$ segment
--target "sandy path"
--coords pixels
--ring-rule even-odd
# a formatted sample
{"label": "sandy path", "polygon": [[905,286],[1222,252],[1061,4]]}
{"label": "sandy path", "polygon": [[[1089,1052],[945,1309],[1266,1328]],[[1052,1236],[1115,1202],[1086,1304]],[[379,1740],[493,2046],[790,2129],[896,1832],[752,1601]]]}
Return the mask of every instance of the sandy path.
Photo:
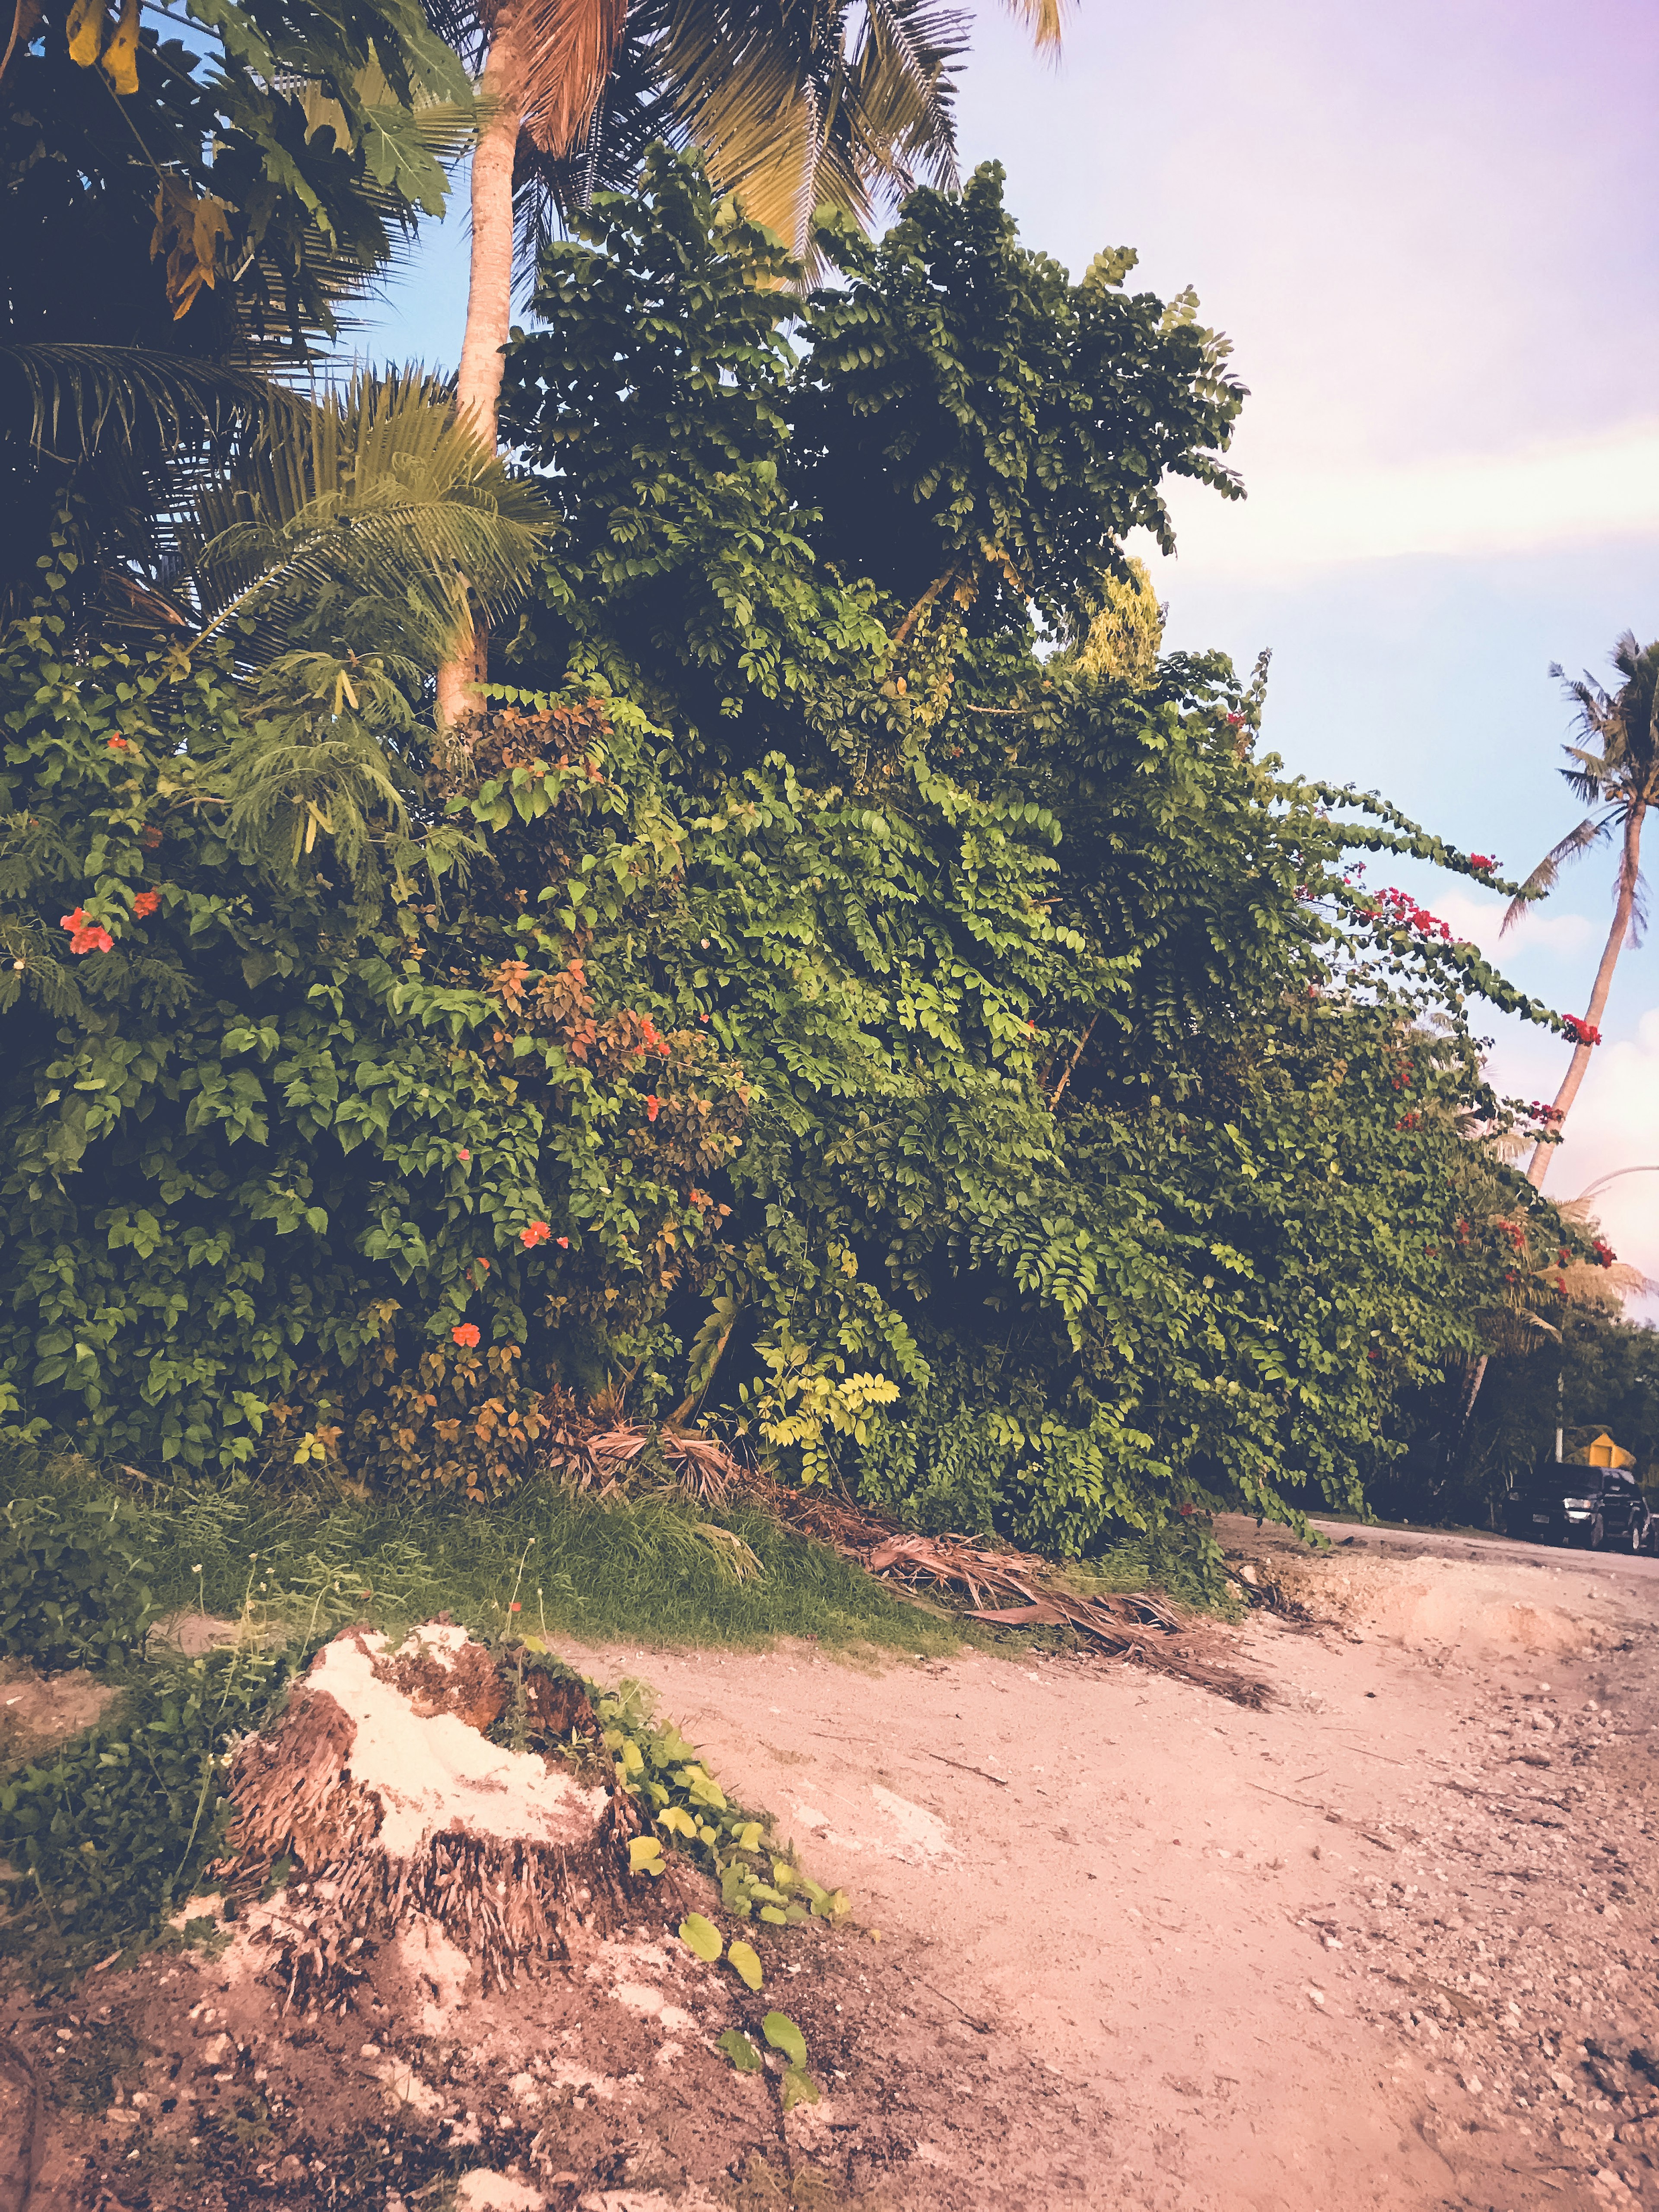
{"label": "sandy path", "polygon": [[[916,2033],[933,2047],[951,2007],[992,2027],[976,2063],[1036,2062],[1058,2093],[1045,2115],[1046,2172],[1002,2168],[977,2125],[960,2158],[949,2106],[928,2115],[915,2169],[962,2206],[1071,2202],[1175,2211],[1658,2202],[1658,2091],[1626,2062],[1632,2040],[1656,2063],[1651,1779],[1659,1659],[1646,1581],[1559,1573],[1559,1561],[1347,1560],[1304,1571],[1347,1625],[1314,1632],[1253,1614],[1238,1656],[1278,1686],[1270,1710],[1251,1713],[1175,1680],[1069,1661],[972,1657],[862,1673],[798,1647],[763,1659],[612,1650],[574,1655],[601,1674],[643,1673],[731,1787],[775,1811],[822,1879],[843,1884],[916,1986]],[[1582,2039],[1622,2035],[1607,2094],[1585,2073]],[[1238,1522],[1227,1540],[1272,1564],[1285,1547]]]}
{"label": "sandy path", "polygon": [[[1659,2205],[1659,1647],[1653,1577],[1620,1564],[1455,1539],[1361,1538],[1321,1559],[1240,1521],[1221,1529],[1239,1571],[1273,1601],[1229,1639],[1237,1667],[1273,1686],[1261,1712],[1146,1669],[1030,1655],[854,1666],[799,1645],[766,1656],[571,1650],[599,1679],[643,1674],[734,1794],[775,1812],[816,1875],[852,1895],[853,1926],[750,1929],[765,1971],[758,1994],[695,1959],[676,1933],[688,1904],[720,1916],[713,1887],[682,1869],[640,1901],[641,1923],[580,1944],[568,1969],[485,1991],[460,1955],[371,1945],[347,2010],[285,2014],[246,1933],[143,1957],[56,1996],[15,1989],[0,2007],[0,2205],[55,2212],[1022,2212],[1057,2203],[1132,2212],[1504,2212]],[[734,2073],[718,2041],[732,2025],[757,2038],[773,2005],[798,2020],[823,2100],[783,2115],[775,2080]]]}

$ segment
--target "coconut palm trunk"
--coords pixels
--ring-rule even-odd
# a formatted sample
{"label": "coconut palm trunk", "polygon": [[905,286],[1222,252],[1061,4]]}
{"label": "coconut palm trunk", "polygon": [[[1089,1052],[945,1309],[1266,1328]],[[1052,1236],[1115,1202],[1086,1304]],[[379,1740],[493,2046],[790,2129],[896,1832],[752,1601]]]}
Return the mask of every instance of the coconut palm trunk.
{"label": "coconut palm trunk", "polygon": [[[1603,951],[1583,1023],[1589,1030],[1598,1030],[1605,1012],[1619,958],[1631,932],[1638,884],[1641,832],[1645,805],[1639,799],[1631,805],[1626,816],[1620,869],[1613,921]],[[1577,1042],[1565,1076],[1553,1102],[1549,1133],[1537,1143],[1527,1172],[1534,1188],[1541,1189],[1566,1118],[1588,1071],[1593,1046],[1587,1042]]]}
{"label": "coconut palm trunk", "polygon": [[[504,370],[503,349],[509,336],[514,234],[513,191],[517,146],[524,122],[526,78],[520,29],[512,11],[498,17],[478,89],[485,118],[473,156],[471,183],[472,233],[468,307],[456,395],[457,413],[492,451],[498,446],[500,396]],[[479,704],[477,688],[484,678],[487,634],[476,618],[473,631],[437,672],[437,706],[441,725],[455,729]]]}

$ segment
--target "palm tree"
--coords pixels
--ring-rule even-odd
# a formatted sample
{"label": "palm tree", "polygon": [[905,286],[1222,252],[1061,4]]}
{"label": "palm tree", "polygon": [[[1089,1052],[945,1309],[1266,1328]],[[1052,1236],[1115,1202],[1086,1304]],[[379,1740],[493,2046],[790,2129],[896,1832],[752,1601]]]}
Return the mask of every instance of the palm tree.
{"label": "palm tree", "polygon": [[[964,18],[934,0],[647,0],[630,15],[625,0],[441,0],[440,25],[478,70],[483,123],[471,170],[472,259],[457,404],[487,442],[495,443],[515,267],[551,222],[586,204],[596,185],[629,182],[648,137],[702,146],[720,185],[739,197],[746,211],[809,258],[813,214],[826,203],[867,223],[878,201],[909,191],[919,174],[943,185],[955,179],[951,67],[964,47]],[[452,725],[473,708],[485,647],[481,635],[440,673],[439,715]],[[1042,50],[1058,48],[1066,0],[1007,0]]]}
{"label": "palm tree", "polygon": [[1641,834],[1645,814],[1659,799],[1659,641],[1640,647],[1633,632],[1626,631],[1613,648],[1612,665],[1624,681],[1611,694],[1591,677],[1569,681],[1559,664],[1551,668],[1577,706],[1583,744],[1565,746],[1571,765],[1560,771],[1577,797],[1595,810],[1556,845],[1528,879],[1505,915],[1504,929],[1510,928],[1530,901],[1549,892],[1565,860],[1617,837],[1620,854],[1612,924],[1583,1018],[1568,1024],[1576,1041],[1572,1058],[1550,1112],[1549,1127],[1534,1148],[1527,1174],[1534,1187],[1541,1188],[1566,1118],[1584,1079],[1620,953],[1626,942],[1638,942],[1645,917],[1640,871]]}

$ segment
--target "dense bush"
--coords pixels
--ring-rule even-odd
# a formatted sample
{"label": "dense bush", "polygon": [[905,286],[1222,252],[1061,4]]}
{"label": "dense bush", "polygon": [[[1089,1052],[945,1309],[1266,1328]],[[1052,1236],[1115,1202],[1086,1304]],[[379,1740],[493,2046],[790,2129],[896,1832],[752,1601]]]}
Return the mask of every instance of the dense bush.
{"label": "dense bush", "polygon": [[131,1504],[118,1498],[80,1499],[21,1494],[9,1497],[0,1512],[0,1656],[22,1656],[47,1668],[111,1662],[140,1643],[156,1611],[149,1585],[142,1523]]}
{"label": "dense bush", "polygon": [[[1214,480],[1239,393],[1189,303],[1120,296],[1127,257],[1105,257],[1079,287],[1019,246],[988,171],[961,201],[922,192],[879,252],[827,234],[848,278],[797,313],[775,246],[665,155],[640,197],[600,198],[588,234],[550,250],[537,305],[550,330],[514,346],[507,404],[562,521],[492,707],[457,743],[406,730],[387,750],[404,795],[329,811],[327,764],[362,739],[349,665],[296,735],[262,721],[228,655],[70,646],[62,562],[0,664],[4,1182],[0,1358],[19,1416],[142,1464],[329,1466],[374,1483],[492,1494],[534,1464],[544,1389],[618,1382],[641,1411],[717,1413],[793,1474],[844,1480],[922,1518],[990,1522],[1072,1553],[1227,1494],[1273,1506],[1288,1480],[1352,1499],[1400,1391],[1468,1354],[1511,1254],[1468,1224],[1504,1208],[1525,1242],[1531,1195],[1469,1139],[1493,1112],[1464,1012],[1469,994],[1515,994],[1420,910],[1362,890],[1354,851],[1401,849],[1482,872],[1382,807],[1291,780],[1256,751],[1262,693],[1218,656],[1118,675],[1101,655],[1049,654],[1030,610],[1080,641],[1129,524],[1163,525],[1155,484],[1171,468]],[[1013,336],[994,361],[968,342],[988,299]]]}

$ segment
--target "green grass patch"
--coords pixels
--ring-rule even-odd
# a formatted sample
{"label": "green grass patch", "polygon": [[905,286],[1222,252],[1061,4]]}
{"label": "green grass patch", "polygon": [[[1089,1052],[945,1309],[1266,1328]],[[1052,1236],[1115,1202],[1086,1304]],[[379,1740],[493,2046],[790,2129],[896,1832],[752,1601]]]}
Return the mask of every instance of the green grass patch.
{"label": "green grass patch", "polygon": [[[245,1611],[307,1639],[354,1621],[395,1634],[442,1611],[482,1638],[529,1632],[586,1642],[625,1641],[752,1648],[782,1636],[927,1653],[951,1649],[960,1637],[954,1625],[901,1599],[828,1547],[788,1530],[752,1503],[714,1511],[665,1492],[604,1503],[538,1483],[489,1510],[441,1502],[378,1503],[311,1494],[278,1498],[251,1482],[115,1487],[81,1461],[21,1452],[0,1473],[0,1499],[15,1525],[52,1520],[82,1530],[118,1514],[127,1586],[152,1619],[185,1608],[239,1618]],[[103,1601],[121,1592],[106,1576],[96,1586]]]}

